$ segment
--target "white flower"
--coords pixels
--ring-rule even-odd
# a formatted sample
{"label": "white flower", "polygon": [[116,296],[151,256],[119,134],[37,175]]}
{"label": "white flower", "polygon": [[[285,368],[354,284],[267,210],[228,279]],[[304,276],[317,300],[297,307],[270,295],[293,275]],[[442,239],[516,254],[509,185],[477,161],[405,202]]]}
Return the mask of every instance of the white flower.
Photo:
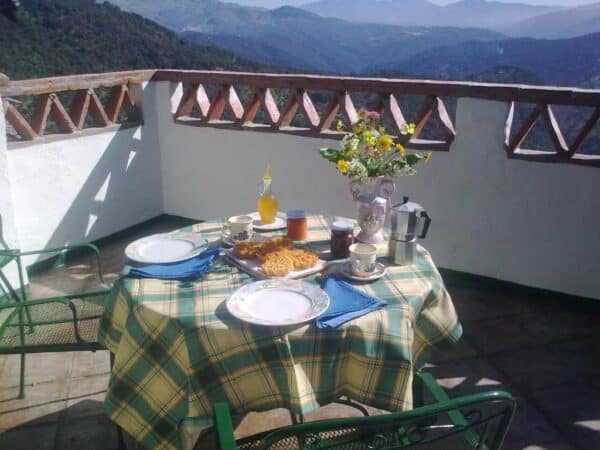
{"label": "white flower", "polygon": [[414,175],[416,172],[416,170],[412,167],[409,165],[407,165],[398,171],[398,175]]}
{"label": "white flower", "polygon": [[348,165],[348,169],[347,173],[349,177],[353,179],[365,177],[367,175],[367,171],[365,167],[360,161],[356,160],[351,160]]}
{"label": "white flower", "polygon": [[348,149],[352,151],[356,151],[358,147],[359,143],[359,140],[356,136],[352,136],[347,134],[342,140],[340,144],[340,148],[343,150]]}

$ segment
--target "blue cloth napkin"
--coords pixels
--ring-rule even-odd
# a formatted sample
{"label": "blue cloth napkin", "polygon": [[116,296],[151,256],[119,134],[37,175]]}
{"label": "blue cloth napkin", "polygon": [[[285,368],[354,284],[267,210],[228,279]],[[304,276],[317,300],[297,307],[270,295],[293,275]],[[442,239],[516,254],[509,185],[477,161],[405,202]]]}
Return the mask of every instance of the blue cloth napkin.
{"label": "blue cloth napkin", "polygon": [[321,316],[316,319],[316,327],[320,329],[333,329],[344,323],[373,311],[377,310],[387,305],[386,301],[368,295],[352,286],[352,285],[333,276],[329,276],[325,280],[322,287],[330,298],[330,304],[328,308]]}
{"label": "blue cloth napkin", "polygon": [[199,255],[191,259],[179,262],[166,264],[152,264],[136,267],[131,267],[129,271],[128,275],[136,277],[149,278],[156,278],[170,280],[187,280],[201,277],[208,269],[220,252],[220,246],[206,250]]}

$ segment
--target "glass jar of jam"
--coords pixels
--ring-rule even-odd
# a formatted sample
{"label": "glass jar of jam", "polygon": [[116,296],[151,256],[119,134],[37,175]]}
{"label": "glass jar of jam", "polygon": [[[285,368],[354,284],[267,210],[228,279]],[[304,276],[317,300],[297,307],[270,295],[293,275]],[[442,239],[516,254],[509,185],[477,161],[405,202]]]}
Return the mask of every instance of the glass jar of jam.
{"label": "glass jar of jam", "polygon": [[287,217],[287,237],[294,241],[307,240],[307,223],[306,212],[302,210],[291,210],[286,213]]}
{"label": "glass jar of jam", "polygon": [[353,231],[353,223],[342,221],[335,221],[331,227],[331,253],[334,258],[347,258],[349,255],[349,248],[352,244],[354,240]]}

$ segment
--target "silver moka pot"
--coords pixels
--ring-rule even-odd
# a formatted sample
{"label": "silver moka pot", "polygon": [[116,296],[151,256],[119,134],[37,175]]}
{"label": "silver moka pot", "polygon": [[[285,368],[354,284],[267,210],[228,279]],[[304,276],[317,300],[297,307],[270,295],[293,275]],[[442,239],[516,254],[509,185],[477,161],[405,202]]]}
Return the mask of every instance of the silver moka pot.
{"label": "silver moka pot", "polygon": [[408,265],[413,264],[416,251],[416,240],[421,239],[426,237],[431,220],[429,216],[422,206],[416,203],[408,201],[408,197],[404,197],[403,202],[392,206],[390,211],[391,227],[388,256],[390,261],[394,264],[403,265]]}

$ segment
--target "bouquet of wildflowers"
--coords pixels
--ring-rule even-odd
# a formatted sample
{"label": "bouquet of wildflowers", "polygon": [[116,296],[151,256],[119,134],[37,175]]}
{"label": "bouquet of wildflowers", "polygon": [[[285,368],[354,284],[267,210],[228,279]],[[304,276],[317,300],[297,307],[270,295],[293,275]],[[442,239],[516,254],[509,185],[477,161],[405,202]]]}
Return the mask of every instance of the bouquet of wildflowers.
{"label": "bouquet of wildflowers", "polygon": [[[407,175],[412,175],[416,173],[414,166],[422,160],[426,162],[431,156],[431,151],[425,154],[419,153],[406,154],[402,144],[394,142],[393,137],[386,133],[384,126],[378,126],[380,115],[376,112],[360,110],[359,119],[351,128],[342,140],[340,149],[321,148],[320,153],[326,159],[336,164],[337,170],[342,174],[352,179],[358,179],[368,177]],[[409,135],[414,134],[415,124],[406,124],[403,131]],[[338,120],[337,131],[344,131],[344,124]]]}

